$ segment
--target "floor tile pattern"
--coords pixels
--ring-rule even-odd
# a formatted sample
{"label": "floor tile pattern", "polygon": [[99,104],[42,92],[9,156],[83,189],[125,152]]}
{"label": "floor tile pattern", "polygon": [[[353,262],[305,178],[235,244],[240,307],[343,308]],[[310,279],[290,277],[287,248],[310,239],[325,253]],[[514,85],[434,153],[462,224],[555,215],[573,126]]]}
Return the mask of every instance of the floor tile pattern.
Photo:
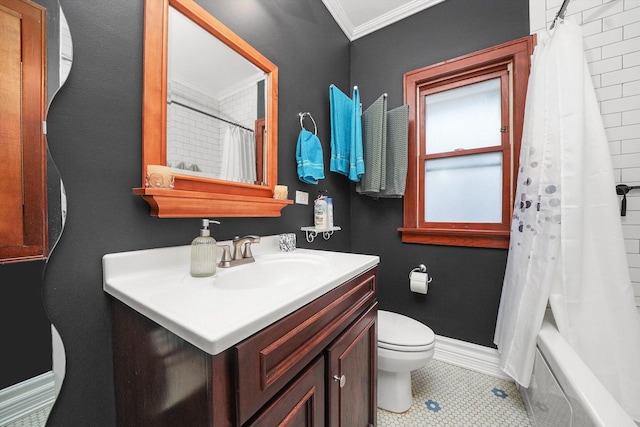
{"label": "floor tile pattern", "polygon": [[51,410],[53,403],[42,407],[37,410],[33,411],[26,415],[22,417],[1,426],[0,427],[41,427],[45,426],[48,415]]}
{"label": "floor tile pattern", "polygon": [[519,392],[513,382],[497,378],[435,360],[432,360],[425,368],[412,372],[413,404],[409,410],[401,414],[378,409],[377,419],[379,427],[426,427],[430,426],[445,427],[529,427],[530,423]]}
{"label": "floor tile pattern", "polygon": [[[433,359],[425,368],[412,372],[413,406],[402,415],[378,409],[378,427],[531,427],[519,393],[514,383],[438,361]],[[1,427],[44,427],[51,406],[50,405]]]}

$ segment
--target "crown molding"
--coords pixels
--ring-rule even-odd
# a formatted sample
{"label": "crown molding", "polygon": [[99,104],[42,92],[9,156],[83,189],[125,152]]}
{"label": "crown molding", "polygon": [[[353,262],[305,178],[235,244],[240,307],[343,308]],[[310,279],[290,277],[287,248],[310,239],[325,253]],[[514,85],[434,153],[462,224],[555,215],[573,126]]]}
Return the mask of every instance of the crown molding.
{"label": "crown molding", "polygon": [[349,1],[347,0],[322,0],[325,5],[346,36],[352,41],[371,33],[391,24],[435,5],[445,0],[414,0],[410,1],[405,4],[363,24],[355,27],[349,18],[341,5],[341,1]]}
{"label": "crown molding", "polygon": [[351,40],[353,35],[354,29],[353,25],[348,17],[341,4],[339,0],[322,0],[323,3],[327,8],[334,19],[340,27],[346,36]]}

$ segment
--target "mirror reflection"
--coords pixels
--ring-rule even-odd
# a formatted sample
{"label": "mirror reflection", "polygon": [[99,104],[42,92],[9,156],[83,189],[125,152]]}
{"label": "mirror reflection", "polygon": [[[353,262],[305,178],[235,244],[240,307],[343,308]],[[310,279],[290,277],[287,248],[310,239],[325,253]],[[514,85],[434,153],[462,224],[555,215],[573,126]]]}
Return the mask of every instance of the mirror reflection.
{"label": "mirror reflection", "polygon": [[[47,116],[54,97],[66,81],[70,73],[73,59],[73,51],[71,33],[63,11],[57,0],[37,0],[47,8],[47,78],[48,82],[47,93]],[[51,255],[62,234],[66,219],[67,209],[66,196],[62,178],[59,172],[49,149],[48,137],[44,136],[47,141],[47,201],[49,245],[49,257]],[[52,369],[54,385],[54,400],[60,391],[66,370],[66,357],[62,339],[54,325],[51,325],[52,341]]]}
{"label": "mirror reflection", "polygon": [[[193,0],[159,0],[145,2],[144,39],[143,112],[141,186],[133,189],[133,194],[140,195],[150,205],[150,215],[164,218],[191,217],[280,217],[280,211],[293,201],[273,198],[277,178],[278,92],[278,67]],[[173,174],[173,191],[150,186],[147,177],[149,170],[158,167],[169,168]],[[218,130],[200,134],[193,129],[203,120],[217,123]],[[241,113],[224,105],[235,97],[242,98],[245,112]],[[167,115],[190,114],[185,124],[178,119],[167,120]],[[248,101],[239,96],[240,92],[249,92]],[[194,46],[199,50],[185,57]],[[209,57],[210,64],[202,63]]]}
{"label": "mirror reflection", "polygon": [[[71,34],[64,14],[57,0],[38,0],[36,1],[47,8],[47,80],[48,84],[47,91],[47,113],[56,94],[68,78],[72,66],[73,52]],[[47,188],[48,212],[49,254],[53,250],[61,235],[66,217],[66,197],[62,180],[49,149],[47,139]]]}
{"label": "mirror reflection", "polygon": [[181,174],[252,184],[266,185],[263,170],[264,158],[264,132],[266,74],[260,69],[173,7],[169,7],[169,22],[167,80],[167,147],[166,156],[168,165]]}
{"label": "mirror reflection", "polygon": [[[36,83],[21,79],[14,85],[20,88],[18,104],[34,103],[33,86],[38,86],[45,90],[39,93],[39,117],[37,121],[38,150],[24,150],[22,154],[23,166],[22,175],[33,175],[34,169],[46,171],[39,183],[43,221],[42,233],[47,232],[46,245],[40,257],[12,262],[0,263],[0,283],[5,284],[5,292],[0,299],[5,303],[1,306],[4,314],[2,336],[7,338],[5,345],[10,351],[5,364],[0,389],[0,425],[10,420],[12,425],[43,425],[58,395],[65,373],[65,353],[62,341],[56,330],[47,317],[42,300],[42,284],[43,270],[63,231],[66,215],[66,200],[62,180],[49,149],[50,138],[47,134],[47,119],[54,97],[69,75],[72,61],[72,44],[70,31],[58,0],[10,1],[2,0],[3,12],[2,29],[17,28],[10,37],[2,40],[4,49],[17,43],[45,48],[38,64],[40,73]],[[26,4],[31,9],[42,10],[37,35],[22,28],[28,24],[23,22],[23,15],[15,10],[21,10]],[[32,165],[32,160],[36,155],[42,158],[36,169]],[[13,65],[12,59],[4,55],[1,60],[6,64]],[[6,207],[10,203],[3,193],[0,202]],[[30,134],[23,139],[33,141],[34,135]],[[18,62],[22,62],[23,57],[18,56]]]}

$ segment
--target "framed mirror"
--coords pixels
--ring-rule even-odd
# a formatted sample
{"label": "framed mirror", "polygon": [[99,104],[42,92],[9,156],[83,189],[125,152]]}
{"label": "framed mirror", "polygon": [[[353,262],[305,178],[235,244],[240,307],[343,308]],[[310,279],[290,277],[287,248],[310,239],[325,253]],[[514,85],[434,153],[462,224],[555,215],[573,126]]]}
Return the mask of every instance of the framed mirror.
{"label": "framed mirror", "polygon": [[[132,189],[134,194],[141,195],[151,208],[151,215],[161,217],[255,217],[280,216],[281,209],[292,201],[272,198],[277,178],[277,108],[278,70],[276,66],[192,0],[145,0],[142,177],[142,187]],[[173,179],[173,187],[154,187],[147,179],[148,166],[169,166]]]}

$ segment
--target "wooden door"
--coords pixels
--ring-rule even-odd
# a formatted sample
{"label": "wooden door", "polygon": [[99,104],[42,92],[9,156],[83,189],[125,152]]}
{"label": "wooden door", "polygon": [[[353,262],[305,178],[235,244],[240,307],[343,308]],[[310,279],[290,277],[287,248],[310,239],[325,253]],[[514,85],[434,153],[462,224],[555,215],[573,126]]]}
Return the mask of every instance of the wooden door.
{"label": "wooden door", "polygon": [[45,107],[45,75],[46,60],[45,24],[46,14],[44,8],[34,3],[20,0],[0,0],[0,77],[0,158],[2,162],[2,177],[0,181],[0,263],[44,258],[47,254],[46,193],[46,149],[42,130]]}

